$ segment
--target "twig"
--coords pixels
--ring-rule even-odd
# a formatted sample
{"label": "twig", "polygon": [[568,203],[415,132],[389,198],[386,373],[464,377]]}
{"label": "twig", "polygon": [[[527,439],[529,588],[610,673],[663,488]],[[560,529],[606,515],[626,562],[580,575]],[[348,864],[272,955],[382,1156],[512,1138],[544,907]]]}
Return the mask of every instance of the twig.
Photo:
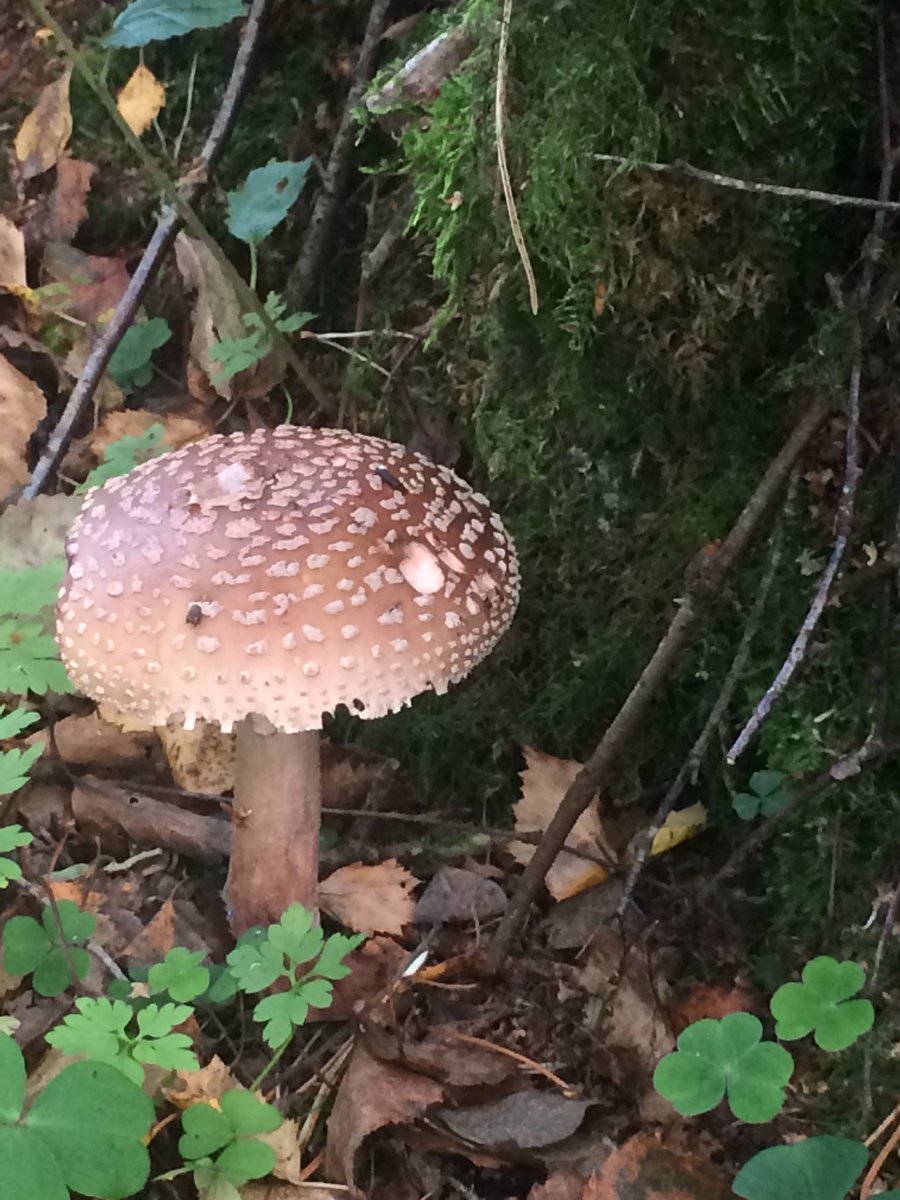
{"label": "twig", "polygon": [[[640,839],[615,915],[621,919],[627,910],[655,837],[681,796],[688,781],[693,779],[715,733],[731,701],[736,686],[743,673],[753,641],[760,626],[774,578],[781,559],[784,525],[783,519],[776,526],[771,538],[769,559],[736,653],[719,693],[701,731],[658,809],[649,828]],[[796,491],[798,477],[796,469],[792,474],[785,506],[785,513],[791,508]]]}
{"label": "twig", "polygon": [[505,120],[509,33],[513,0],[504,0],[501,18],[495,93],[495,135],[498,166],[509,222],[517,250],[527,279],[531,311],[535,316],[540,306],[536,281],[518,214],[508,166],[505,139]]}
{"label": "twig", "polygon": [[868,1200],[873,1193],[873,1187],[883,1166],[900,1141],[900,1124],[894,1130],[890,1137],[876,1157],[866,1174],[860,1188],[860,1200]]}
{"label": "twig", "polygon": [[785,661],[726,755],[728,764],[733,764],[744,751],[769,715],[774,705],[787,688],[795,672],[804,660],[810,639],[817,626],[829,598],[832,586],[843,561],[851,531],[860,470],[858,451],[859,403],[861,360],[858,352],[851,373],[848,401],[848,418],[845,474],[836,525],[837,532],[832,552],[809,609]]}
{"label": "twig", "polygon": [[666,163],[642,160],[610,154],[596,153],[593,157],[599,161],[623,166],[637,170],[646,170],[658,173],[681,174],[721,187],[741,191],[762,194],[769,194],[793,200],[825,203],[833,206],[852,207],[862,209],[900,212],[900,202],[880,198],[858,197],[812,189],[794,187],[750,181],[698,168],[684,162]]}
{"label": "twig", "polygon": [[288,278],[286,293],[294,304],[303,307],[318,278],[323,260],[330,243],[331,231],[351,165],[355,127],[355,111],[361,103],[365,90],[373,75],[376,51],[384,31],[390,0],[373,0],[359,56],[345,103],[344,109],[327,164],[322,175],[321,186],[314,202],[305,238],[297,261]]}
{"label": "twig", "polygon": [[512,1059],[529,1071],[542,1075],[555,1085],[561,1091],[563,1095],[570,1098],[576,1095],[576,1089],[567,1084],[562,1078],[541,1063],[517,1051],[482,1038],[462,1033],[451,1029],[448,1035],[455,1040],[484,1049],[489,1051]]}
{"label": "twig", "polygon": [[692,584],[654,653],[628,697],[563,798],[520,881],[515,896],[492,941],[487,956],[487,968],[494,973],[500,968],[543,880],[577,820],[600,788],[604,785],[650,712],[655,698],[675,666],[710,600],[721,588],[727,573],[751,540],[790,473],[796,461],[830,410],[830,401],[821,397],[814,400],[766,471],[756,489],[714,557]]}

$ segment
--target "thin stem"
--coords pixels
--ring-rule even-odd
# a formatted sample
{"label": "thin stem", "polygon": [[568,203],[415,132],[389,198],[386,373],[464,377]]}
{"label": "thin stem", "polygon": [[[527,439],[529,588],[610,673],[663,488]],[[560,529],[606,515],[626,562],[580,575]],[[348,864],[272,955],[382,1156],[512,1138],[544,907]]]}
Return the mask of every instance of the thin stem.
{"label": "thin stem", "polygon": [[290,1037],[285,1040],[273,1054],[268,1063],[250,1085],[249,1090],[254,1093],[260,1086],[262,1082],[283,1056],[290,1045],[293,1039]]}
{"label": "thin stem", "polygon": [[250,259],[250,267],[249,286],[252,291],[256,292],[258,271],[258,250],[256,240],[249,241]]}

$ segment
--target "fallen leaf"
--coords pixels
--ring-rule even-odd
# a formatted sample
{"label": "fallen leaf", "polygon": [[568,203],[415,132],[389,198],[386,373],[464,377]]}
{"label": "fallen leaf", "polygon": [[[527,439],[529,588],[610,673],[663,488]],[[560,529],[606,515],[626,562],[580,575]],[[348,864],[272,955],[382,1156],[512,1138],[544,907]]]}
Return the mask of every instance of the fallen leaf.
{"label": "fallen leaf", "polygon": [[48,170],[58,162],[70,139],[73,126],[69,99],[71,68],[67,68],[61,78],[43,89],[36,106],[25,118],[17,134],[15,141],[16,157],[21,164],[23,177],[27,180]]}
{"label": "fallen leaf", "polygon": [[52,198],[47,240],[70,241],[78,227],[87,216],[87,197],[90,189],[94,166],[88,162],[64,156],[57,165],[56,185]]}
{"label": "fallen leaf", "polygon": [[[518,832],[542,832],[547,828],[568,788],[581,770],[582,764],[553,757],[530,747],[524,747],[526,770],[521,774],[522,798],[515,804],[515,827]],[[562,900],[607,879],[608,871],[601,865],[562,851],[545,875],[544,882],[554,899]],[[596,854],[604,845],[603,833],[596,800],[594,799],[577,821],[567,839],[567,845]],[[518,841],[510,843],[509,850],[520,864],[528,864],[534,853],[535,846]]]}
{"label": "fallen leaf", "polygon": [[164,430],[163,443],[167,449],[177,449],[192,442],[200,440],[212,432],[212,425],[206,417],[201,415],[173,414],[158,415],[144,410],[121,410],[107,413],[102,422],[90,436],[89,443],[91,450],[99,462],[103,458],[107,447],[125,437],[137,437],[143,434],[154,424],[163,424]]}
{"label": "fallen leaf", "polygon": [[160,961],[175,945],[175,929],[176,915],[174,901],[170,898],[165,900],[143,931],[122,952],[123,956],[141,963]]}
{"label": "fallen leaf", "polygon": [[581,1200],[647,1200],[651,1197],[691,1200],[734,1200],[730,1182],[711,1164],[690,1154],[677,1154],[649,1135],[638,1134],[612,1153],[599,1173],[592,1176],[585,1187]]}
{"label": "fallen leaf", "polygon": [[233,734],[223,732],[219,726],[205,722],[198,722],[196,728],[189,731],[180,726],[174,728],[162,727],[158,730],[176,785],[186,791],[218,796],[234,787],[235,738]]}
{"label": "fallen leaf", "polygon": [[482,921],[502,914],[506,909],[507,897],[500,885],[493,880],[482,878],[473,871],[451,867],[442,867],[434,875],[416,905],[413,920],[416,925],[441,925],[456,922]]}
{"label": "fallen leaf", "polygon": [[64,900],[70,901],[83,911],[97,914],[103,906],[106,899],[103,894],[95,891],[88,891],[86,895],[83,886],[78,880],[61,880],[49,882],[50,889],[57,902]]}
{"label": "fallen leaf", "polygon": [[166,89],[146,66],[140,63],[118,95],[117,104],[118,111],[135,134],[140,137],[151,124],[165,104]]}
{"label": "fallen leaf", "polygon": [[403,1059],[405,1064],[452,1087],[472,1087],[499,1084],[516,1072],[519,1066],[513,1058],[454,1036],[454,1027],[437,1027],[428,1031],[422,1041],[417,1042],[404,1038],[402,1043]]}
{"label": "fallen leaf", "polygon": [[[100,764],[106,767],[146,761],[156,738],[154,731],[126,732],[118,725],[103,719],[97,712],[84,715],[71,715],[56,722],[53,728],[55,746],[63,760],[70,765]],[[26,739],[28,745],[48,743],[49,739],[46,731],[41,731]]]}
{"label": "fallen leaf", "polygon": [[42,310],[47,313],[63,311],[70,317],[93,324],[113,310],[129,284],[130,277],[122,259],[88,255],[62,242],[50,242],[45,248],[42,263],[42,276],[45,283],[65,284],[65,290],[42,302]]}
{"label": "fallen leaf", "polygon": [[408,951],[391,938],[376,935],[352,952],[345,960],[351,974],[335,982],[333,1004],[327,1009],[311,1009],[307,1020],[333,1021],[358,1018],[372,1002],[394,984],[409,959]]}
{"label": "fallen leaf", "polygon": [[26,265],[24,236],[11,220],[0,214],[0,285],[8,287],[26,287]]}
{"label": "fallen leaf", "polygon": [[706,807],[702,804],[696,803],[688,808],[670,813],[654,838],[650,850],[650,855],[658,855],[667,852],[684,841],[694,837],[705,828],[707,819]]}
{"label": "fallen leaf", "polygon": [[11,571],[40,566],[63,556],[65,537],[83,502],[83,497],[59,495],[39,496],[32,500],[19,502],[6,509],[0,516],[0,570]]}
{"label": "fallen leaf", "polygon": [[2,434],[0,441],[0,495],[4,495],[14,488],[27,482],[29,472],[26,460],[30,438],[41,421],[46,417],[47,409],[45,396],[35,383],[15,368],[4,355],[0,355],[0,427]]}
{"label": "fallen leaf", "polygon": [[542,1184],[538,1184],[531,1188],[528,1194],[527,1200],[582,1200],[586,1180],[583,1176],[576,1172],[566,1169],[556,1171]]}
{"label": "fallen leaf", "polygon": [[405,925],[411,922],[415,906],[411,891],[419,881],[393,859],[383,863],[372,866],[356,863],[338,869],[319,884],[319,902],[322,909],[354,931],[401,934]]}
{"label": "fallen leaf", "polygon": [[443,1100],[443,1089],[434,1081],[410,1071],[374,1058],[360,1041],[355,1046],[339,1088],[328,1125],[325,1158],[325,1173],[336,1182],[353,1184],[356,1158],[366,1138],[381,1128],[413,1121],[427,1109]]}
{"label": "fallen leaf", "polygon": [[198,1102],[221,1099],[223,1092],[239,1086],[228,1066],[215,1054],[211,1061],[197,1071],[186,1071],[180,1070],[176,1072],[178,1083],[165,1089],[165,1097],[179,1109],[183,1110]]}
{"label": "fallen leaf", "polygon": [[487,1146],[507,1151],[532,1150],[562,1141],[572,1135],[580,1126],[591,1102],[568,1098],[549,1091],[525,1090],[506,1096],[495,1102],[466,1108],[441,1108],[432,1114],[458,1136],[479,1146]]}
{"label": "fallen leaf", "polygon": [[[355,1200],[362,1195],[354,1189],[348,1190],[343,1187],[332,1188],[325,1184],[315,1184],[305,1183],[301,1186],[292,1183],[274,1184],[263,1182],[252,1182],[241,1187],[241,1200]],[[267,1137],[257,1135],[256,1140],[267,1141]]]}
{"label": "fallen leaf", "polygon": [[752,1011],[757,999],[749,989],[736,984],[731,986],[725,985],[701,984],[694,987],[688,998],[672,1010],[671,1014],[674,1031],[678,1034],[689,1025],[699,1020],[709,1018],[718,1020],[729,1014],[742,1011]]}
{"label": "fallen leaf", "polygon": [[285,1118],[278,1128],[272,1132],[256,1135],[258,1140],[270,1146],[276,1154],[276,1163],[271,1173],[277,1178],[296,1185],[303,1181],[299,1140],[299,1121]]}

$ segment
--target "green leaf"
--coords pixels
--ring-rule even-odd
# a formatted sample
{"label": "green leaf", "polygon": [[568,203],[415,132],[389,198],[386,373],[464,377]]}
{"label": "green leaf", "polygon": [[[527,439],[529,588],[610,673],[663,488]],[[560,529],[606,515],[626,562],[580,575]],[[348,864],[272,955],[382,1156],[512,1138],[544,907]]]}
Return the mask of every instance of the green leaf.
{"label": "green leaf", "polygon": [[45,632],[42,622],[24,622],[16,619],[0,622],[0,691],[23,695],[30,690],[43,695],[49,690],[65,693],[72,692],[72,685],[59,658],[57,645],[54,638]]}
{"label": "green leaf", "polygon": [[215,1165],[208,1163],[197,1167],[193,1176],[199,1200],[242,1200],[241,1194],[234,1186],[218,1169]]}
{"label": "green leaf", "polygon": [[222,1110],[236,1133],[245,1135],[272,1132],[281,1126],[283,1119],[280,1113],[275,1107],[260,1100],[252,1093],[244,1089],[236,1088],[223,1093],[220,1102]]}
{"label": "green leaf", "polygon": [[206,991],[209,985],[210,974],[208,969],[201,965],[204,956],[202,951],[192,952],[185,947],[177,946],[170,950],[163,961],[150,968],[148,979],[153,993],[167,991],[174,1000],[183,1002],[192,1000]]}
{"label": "green leaf", "polygon": [[27,1129],[0,1124],[0,1196],[13,1197],[17,1200],[70,1200],[69,1193],[62,1171],[40,1138]]}
{"label": "green leaf", "polygon": [[263,990],[271,985],[278,978],[288,973],[285,967],[283,956],[271,943],[265,941],[257,946],[251,944],[239,945],[227,955],[227,961],[241,990],[252,994]]}
{"label": "green leaf", "polygon": [[245,0],[135,0],[115,20],[111,34],[106,39],[106,45],[117,47],[139,47],[151,42],[184,35],[197,29],[217,27],[246,14]]}
{"label": "green leaf", "polygon": [[0,1035],[0,1123],[13,1123],[17,1121],[24,1103],[26,1080],[26,1072],[24,1058],[21,1051],[13,1038],[7,1035]]}
{"label": "green leaf", "polygon": [[0,852],[7,852],[31,844],[34,836],[17,824],[0,827]]}
{"label": "green leaf", "polygon": [[16,749],[0,752],[0,796],[15,792],[27,782],[29,770],[42,753],[43,747],[39,744],[22,750]]}
{"label": "green leaf", "polygon": [[830,956],[821,956],[808,962],[803,970],[802,983],[788,983],[779,988],[771,999],[771,1011],[776,1020],[776,1035],[783,1040],[794,1040],[814,1031],[815,1044],[827,1051],[845,1050],[874,1024],[874,1008],[868,999],[851,999],[865,984],[865,971],[857,964],[849,961],[839,962]]}
{"label": "green leaf", "polygon": [[143,1142],[154,1119],[153,1103],[139,1087],[105,1064],[85,1062],[68,1067],[51,1081],[38,1096],[27,1115],[25,1126],[50,1148],[68,1187],[85,1195],[115,1200],[132,1195],[143,1187],[149,1175],[149,1155]]}
{"label": "green leaf", "polygon": [[304,963],[314,958],[321,952],[324,942],[324,935],[320,927],[314,921],[312,914],[298,902],[289,906],[278,923],[269,926],[267,936],[269,944],[294,963]]}
{"label": "green leaf", "polygon": [[726,1094],[734,1114],[745,1122],[759,1123],[769,1120],[783,1107],[785,1087],[793,1070],[793,1061],[789,1053],[776,1043],[761,1043],[762,1026],[758,1019],[747,1013],[735,1013],[718,1020],[704,1019],[689,1026],[678,1039],[678,1051],[663,1058],[656,1068],[654,1086],[684,1115],[695,1115],[715,1107]]}
{"label": "green leaf", "polygon": [[333,985],[330,980],[315,978],[302,982],[298,993],[302,998],[307,1006],[325,1009],[331,1006],[333,998]]}
{"label": "green leaf", "polygon": [[790,800],[790,793],[783,787],[785,776],[781,771],[762,770],[752,773],[749,782],[749,792],[735,794],[732,801],[733,809],[742,820],[750,820],[760,815],[771,816],[783,809]]}
{"label": "green leaf", "polygon": [[93,914],[82,911],[73,901],[59,900],[56,906],[56,914],[49,905],[42,912],[42,922],[46,931],[53,940],[59,941],[61,935],[71,946],[89,940],[96,930],[96,918]]}
{"label": "green leaf", "polygon": [[192,1039],[185,1033],[171,1033],[154,1040],[136,1042],[132,1048],[132,1054],[137,1061],[169,1070],[177,1070],[194,1071],[199,1070],[199,1062],[193,1048]]}
{"label": "green leaf", "polygon": [[270,162],[267,166],[251,171],[242,187],[228,194],[229,209],[228,228],[234,236],[246,242],[260,242],[284,219],[297,199],[303,186],[312,160],[308,158],[300,162]]}
{"label": "green leaf", "polygon": [[178,1149],[182,1157],[187,1160],[194,1160],[208,1156],[225,1146],[233,1140],[234,1134],[233,1128],[224,1113],[204,1101],[190,1106],[182,1113],[182,1125],[184,1132],[179,1140]]}
{"label": "green leaf", "polygon": [[[43,911],[41,924],[29,917],[13,917],[5,926],[3,934],[4,964],[9,973],[19,975],[34,972],[33,987],[40,995],[53,996],[61,993],[73,982],[67,957],[60,944],[60,935],[52,909],[48,907]],[[82,913],[72,901],[59,901],[57,907],[64,936],[70,947],[69,956],[80,978],[85,978],[90,965],[89,957],[85,951],[77,947],[77,942],[87,940],[94,932],[97,920],[90,914]]]}
{"label": "green leaf", "polygon": [[170,1033],[173,1028],[187,1020],[193,1013],[193,1008],[187,1005],[165,1004],[161,1006],[154,1004],[150,1004],[144,1008],[137,1013],[137,1022],[140,1035],[145,1038],[157,1038],[165,1036]]}
{"label": "green leaf", "polygon": [[[44,609],[55,605],[59,588],[65,574],[66,564],[64,559],[59,558],[35,567],[19,570],[3,570],[0,574],[0,614],[36,615]],[[3,731],[0,735],[5,738],[16,734]]]}
{"label": "green leaf", "polygon": [[773,1147],[756,1154],[739,1172],[732,1185],[734,1193],[745,1200],[844,1200],[866,1164],[868,1153],[863,1143],[846,1138],[823,1136],[810,1138],[794,1144]]}
{"label": "green leaf", "polygon": [[52,942],[42,927],[35,919],[25,916],[17,916],[11,918],[5,925],[3,932],[4,965],[7,972],[19,976],[30,974],[46,956],[52,947]]}
{"label": "green leaf", "polygon": [[171,339],[171,329],[163,318],[154,318],[146,322],[130,325],[115,350],[109,363],[108,370],[115,382],[127,392],[135,386],[144,386],[152,377],[152,353]]}
{"label": "green leaf", "polygon": [[238,990],[237,981],[229,966],[222,964],[214,964],[210,969],[211,981],[204,1000],[211,1004],[225,1004],[233,1000]]}
{"label": "green leaf", "polygon": [[50,997],[62,994],[74,982],[69,963],[70,959],[79,979],[83,979],[87,976],[90,965],[89,955],[82,949],[70,947],[68,958],[61,948],[53,947],[44,959],[34,970],[32,984],[35,991],[40,995]]}
{"label": "green leaf", "polygon": [[[294,1017],[297,1013],[296,997],[290,992],[282,992],[267,997],[256,1005],[253,1011],[253,1019],[264,1025],[263,1037],[268,1046],[274,1049],[279,1047],[292,1036],[295,1025]],[[302,1024],[307,1013],[301,1004],[300,1020],[295,1024]]]}
{"label": "green leaf", "polygon": [[165,427],[160,423],[153,423],[142,434],[124,437],[106,447],[103,463],[93,470],[84,483],[77,490],[82,493],[115,477],[129,473],[136,466],[156,456],[164,451]]}
{"label": "green leaf", "polygon": [[327,940],[321,955],[315,967],[315,974],[334,981],[344,978],[350,973],[350,968],[343,960],[355,949],[364,943],[366,937],[362,934],[356,935],[333,934]]}
{"label": "green leaf", "polygon": [[276,1164],[277,1158],[275,1151],[271,1146],[251,1139],[239,1139],[227,1146],[215,1161],[215,1169],[225,1177],[234,1187],[239,1188],[250,1180],[264,1177],[272,1172]]}

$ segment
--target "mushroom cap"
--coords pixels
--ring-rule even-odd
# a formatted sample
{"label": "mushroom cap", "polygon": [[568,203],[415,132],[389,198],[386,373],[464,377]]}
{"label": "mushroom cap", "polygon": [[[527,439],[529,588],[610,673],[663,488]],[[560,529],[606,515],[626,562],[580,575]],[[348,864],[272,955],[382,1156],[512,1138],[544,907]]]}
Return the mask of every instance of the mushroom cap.
{"label": "mushroom cap", "polygon": [[519,578],[515,548],[486,499],[448,469],[394,443],[345,431],[283,427],[244,434],[218,435],[160,456],[90,492],[67,540],[68,570],[58,598],[57,635],[66,668],[79,691],[157,725],[216,721],[226,730],[245,717],[260,714],[285,733],[321,728],[323,714],[342,704],[365,719],[393,712],[427,689],[442,693],[487,655],[510,623],[518,600]]}

